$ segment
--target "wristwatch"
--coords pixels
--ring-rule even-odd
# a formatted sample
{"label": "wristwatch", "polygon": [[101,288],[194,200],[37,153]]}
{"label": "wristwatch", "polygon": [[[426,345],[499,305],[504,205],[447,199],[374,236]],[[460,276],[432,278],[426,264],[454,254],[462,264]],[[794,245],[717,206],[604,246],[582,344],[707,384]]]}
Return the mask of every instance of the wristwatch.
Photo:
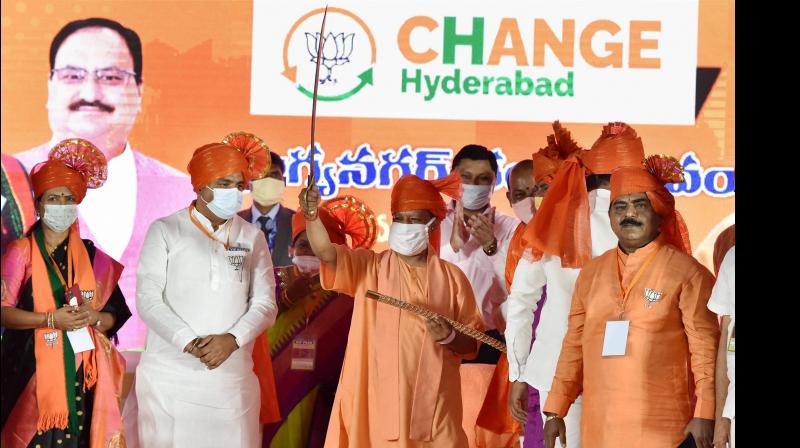
{"label": "wristwatch", "polygon": [[561,417],[555,414],[551,414],[546,416],[545,423],[550,421],[551,420],[557,419],[561,419]]}
{"label": "wristwatch", "polygon": [[496,254],[498,250],[498,243],[496,238],[495,238],[488,248],[483,248],[483,250],[488,256],[492,256]]}

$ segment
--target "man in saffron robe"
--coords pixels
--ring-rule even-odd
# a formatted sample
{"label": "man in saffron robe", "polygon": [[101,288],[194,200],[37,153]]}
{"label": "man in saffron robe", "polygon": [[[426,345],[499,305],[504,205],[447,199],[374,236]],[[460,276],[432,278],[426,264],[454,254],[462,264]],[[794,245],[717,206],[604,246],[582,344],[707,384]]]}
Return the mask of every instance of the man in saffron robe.
{"label": "man in saffron robe", "polygon": [[331,243],[324,226],[318,218],[319,194],[315,186],[300,193],[300,205],[307,222],[306,229],[313,251],[321,260],[321,286],[355,297],[355,304],[343,368],[326,439],[325,447],[466,447],[467,439],[463,427],[459,369],[462,359],[476,356],[478,348],[476,341],[452,330],[447,323],[439,319],[429,320],[365,297],[368,289],[425,307],[481,331],[481,318],[469,282],[458,268],[438,257],[440,223],[446,215],[447,209],[440,192],[457,199],[460,192],[460,176],[455,172],[442,180],[427,181],[412,175],[401,176],[392,191],[391,206],[393,221],[389,236],[390,250],[379,253],[363,249],[353,250]]}

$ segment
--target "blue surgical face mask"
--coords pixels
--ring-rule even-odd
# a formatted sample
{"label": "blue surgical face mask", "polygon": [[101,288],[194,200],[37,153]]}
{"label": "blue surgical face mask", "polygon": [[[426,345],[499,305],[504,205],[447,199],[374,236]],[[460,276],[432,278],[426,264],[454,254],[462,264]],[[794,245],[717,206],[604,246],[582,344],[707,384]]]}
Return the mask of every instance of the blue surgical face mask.
{"label": "blue surgical face mask", "polygon": [[234,216],[241,208],[243,201],[243,192],[236,188],[213,188],[206,186],[213,194],[213,200],[206,203],[210,211],[220,218],[227,220]]}

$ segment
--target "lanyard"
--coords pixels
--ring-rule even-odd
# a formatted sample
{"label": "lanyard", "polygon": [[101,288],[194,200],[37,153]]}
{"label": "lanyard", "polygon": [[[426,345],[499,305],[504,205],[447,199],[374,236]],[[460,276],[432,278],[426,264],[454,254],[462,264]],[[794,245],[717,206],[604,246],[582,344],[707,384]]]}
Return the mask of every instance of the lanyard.
{"label": "lanyard", "polygon": [[622,320],[626,304],[631,292],[643,273],[653,260],[660,250],[655,250],[645,261],[635,274],[627,290],[622,285],[622,276],[619,267],[619,260],[616,260],[616,268],[617,280],[619,284],[619,288],[622,293],[622,299],[620,300],[619,307],[620,315],[619,319]]}
{"label": "lanyard", "polygon": [[193,204],[189,207],[188,211],[190,219],[195,226],[205,235],[210,239],[219,243],[223,245],[226,251],[229,249],[229,239],[231,226],[228,226],[226,237],[226,242],[220,241],[207,230],[193,215],[194,206]]}

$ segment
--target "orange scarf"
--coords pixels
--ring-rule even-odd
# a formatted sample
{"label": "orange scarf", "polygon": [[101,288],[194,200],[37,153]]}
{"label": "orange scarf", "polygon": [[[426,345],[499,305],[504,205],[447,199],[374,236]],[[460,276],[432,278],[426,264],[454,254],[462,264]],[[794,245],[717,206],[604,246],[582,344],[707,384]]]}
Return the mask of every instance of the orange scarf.
{"label": "orange scarf", "polygon": [[522,257],[525,250],[524,236],[526,228],[526,224],[520,223],[515,230],[510,241],[506,261],[505,272],[506,290],[510,292],[511,285],[513,281],[515,271],[519,261]]}
{"label": "orange scarf", "polygon": [[533,260],[539,260],[544,253],[560,257],[562,267],[578,268],[591,259],[590,213],[588,195],[585,182],[585,168],[578,157],[571,157],[563,161],[540,206],[533,219],[527,226],[523,237],[525,246],[532,248]]}
{"label": "orange scarf", "polygon": [[253,369],[259,383],[260,389],[261,403],[259,415],[259,423],[264,424],[268,424],[281,421],[281,417],[277,394],[272,361],[269,351],[269,342],[266,330],[256,338],[253,349]]}
{"label": "orange scarf", "polygon": [[[383,304],[379,304],[376,310],[376,342],[378,347],[376,364],[381,381],[385,383],[381,386],[378,401],[384,419],[381,423],[381,436],[387,440],[398,440],[400,433],[399,385],[400,321],[401,309]],[[443,350],[432,340],[426,342],[420,349],[421,353],[414,386],[409,437],[416,441],[432,441],[434,413],[442,379],[443,363]],[[448,276],[443,264],[436,252],[437,247],[429,243],[427,259],[427,302],[423,305],[436,312],[449,317],[456,317],[450,302],[452,295]],[[399,263],[403,262],[394,251],[389,250],[380,254],[380,265],[378,273],[378,292],[394,297],[401,298],[402,281]]]}
{"label": "orange scarf", "polygon": [[[75,394],[72,382],[67,383],[67,366],[74,370],[69,378],[74,378],[75,360],[67,360],[67,356],[75,356],[70,345],[65,345],[66,331],[52,329],[46,327],[35,329],[36,387],[36,396],[39,410],[37,428],[40,432],[55,428],[65,429],[69,422],[70,412],[74,413]],[[49,278],[48,264],[43,257],[35,238],[31,234],[31,259],[34,312],[43,313],[56,311],[57,304]],[[78,284],[84,297],[89,296],[94,299],[96,281],[87,250],[74,225],[69,231],[68,242],[68,249],[75,272],[74,279],[65,279],[68,284],[62,286],[67,290],[73,283]],[[84,371],[84,390],[93,387],[97,379],[94,350],[82,352]],[[91,306],[96,307],[97,300],[90,300]],[[58,269],[55,265],[49,269]],[[89,326],[89,332],[94,330]]]}

